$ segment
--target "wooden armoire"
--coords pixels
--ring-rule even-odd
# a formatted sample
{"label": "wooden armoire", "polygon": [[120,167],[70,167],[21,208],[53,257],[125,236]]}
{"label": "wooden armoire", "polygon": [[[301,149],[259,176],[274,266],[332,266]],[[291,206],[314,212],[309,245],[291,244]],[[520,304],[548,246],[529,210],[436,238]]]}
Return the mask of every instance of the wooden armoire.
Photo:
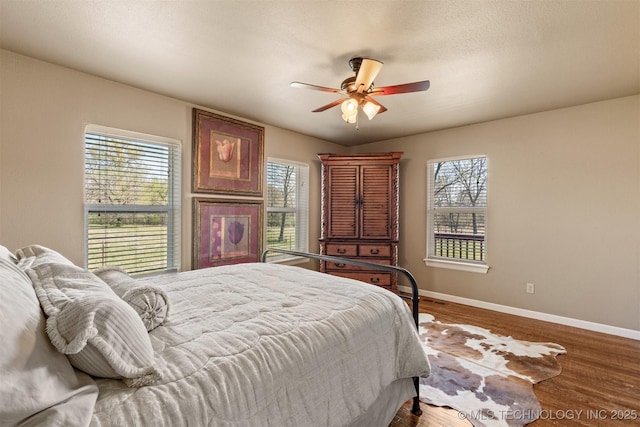
{"label": "wooden armoire", "polygon": [[[389,265],[397,265],[398,257],[398,236],[399,162],[403,152],[349,155],[327,154],[318,154],[322,164],[322,174],[321,229],[320,248],[322,254],[351,258],[364,261]],[[348,264],[329,262],[321,262],[321,271],[327,273],[359,280],[386,288],[396,293],[397,275],[389,272],[372,270]]]}

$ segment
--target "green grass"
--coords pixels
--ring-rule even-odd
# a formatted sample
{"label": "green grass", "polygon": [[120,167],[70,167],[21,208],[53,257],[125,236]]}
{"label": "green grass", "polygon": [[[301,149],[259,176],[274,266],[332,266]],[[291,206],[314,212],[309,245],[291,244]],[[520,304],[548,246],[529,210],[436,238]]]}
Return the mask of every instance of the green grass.
{"label": "green grass", "polygon": [[106,228],[102,227],[90,226],[88,232],[88,269],[92,270],[104,266],[119,266],[130,273],[137,273],[167,269],[167,227],[154,225],[124,225]]}
{"label": "green grass", "polygon": [[[267,236],[267,248],[276,248],[288,250],[296,250],[296,244],[295,227],[285,227],[282,241],[279,240],[280,230],[280,226],[268,226],[266,234]],[[268,257],[277,256],[279,254],[268,254]]]}

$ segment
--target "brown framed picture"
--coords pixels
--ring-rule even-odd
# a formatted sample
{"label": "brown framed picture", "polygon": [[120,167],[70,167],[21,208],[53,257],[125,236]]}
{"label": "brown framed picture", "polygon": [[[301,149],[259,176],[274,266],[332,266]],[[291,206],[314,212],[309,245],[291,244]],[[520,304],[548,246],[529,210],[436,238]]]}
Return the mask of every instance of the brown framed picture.
{"label": "brown framed picture", "polygon": [[194,108],[193,113],[193,192],[255,196],[262,197],[262,180],[264,133],[263,127],[222,116]]}
{"label": "brown framed picture", "polygon": [[193,211],[194,215],[193,256],[193,269],[224,265],[259,261],[262,249],[263,202],[258,200],[216,199],[194,198]]}

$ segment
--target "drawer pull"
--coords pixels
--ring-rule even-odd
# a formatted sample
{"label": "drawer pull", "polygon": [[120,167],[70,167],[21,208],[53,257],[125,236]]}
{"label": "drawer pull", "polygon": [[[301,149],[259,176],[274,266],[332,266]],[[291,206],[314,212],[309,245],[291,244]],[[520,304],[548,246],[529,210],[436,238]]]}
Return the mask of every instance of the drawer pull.
{"label": "drawer pull", "polygon": [[344,248],[338,248],[337,251],[338,254],[346,254],[347,250]]}
{"label": "drawer pull", "polygon": [[344,263],[335,263],[335,266],[339,268],[343,268],[347,265]]}
{"label": "drawer pull", "polygon": [[370,279],[370,283],[374,284],[378,284],[380,281],[381,280],[377,277],[371,277]]}
{"label": "drawer pull", "polygon": [[380,253],[379,249],[371,249],[370,252],[370,254],[375,255],[379,254]]}

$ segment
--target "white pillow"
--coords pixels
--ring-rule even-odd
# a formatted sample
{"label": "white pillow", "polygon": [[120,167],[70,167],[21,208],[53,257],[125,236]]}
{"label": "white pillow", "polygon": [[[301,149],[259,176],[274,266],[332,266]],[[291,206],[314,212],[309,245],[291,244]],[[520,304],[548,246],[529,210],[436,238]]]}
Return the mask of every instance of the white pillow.
{"label": "white pillow", "polygon": [[54,346],[62,353],[66,354],[75,367],[96,377],[113,378],[122,378],[129,387],[137,387],[153,383],[161,377],[155,366],[153,349],[146,328],[132,307],[122,300],[101,280],[93,274],[73,265],[61,264],[41,264],[27,271],[32,281],[42,308],[47,316],[47,332]]}
{"label": "white pillow", "polygon": [[17,250],[16,253],[18,260],[18,266],[24,270],[35,267],[38,265],[49,263],[56,263],[61,264],[74,265],[71,261],[56,251],[40,245],[31,245]]}
{"label": "white pillow", "polygon": [[106,283],[121,298],[131,306],[138,314],[149,332],[166,321],[169,311],[169,301],[165,292],[157,287],[145,281],[137,280],[131,277],[123,270],[118,267],[113,267],[107,266],[93,271],[95,274]]}
{"label": "white pillow", "polygon": [[14,254],[10,251],[4,246],[0,245],[0,258],[4,259],[15,264],[16,262],[17,264],[17,259]]}
{"label": "white pillow", "polygon": [[53,347],[45,332],[45,318],[30,280],[24,272],[17,268],[13,262],[0,259],[0,344],[2,348],[0,352],[0,425],[34,426],[39,425],[61,426],[66,425],[89,425],[98,393],[98,388],[89,376],[73,369],[68,359]]}

